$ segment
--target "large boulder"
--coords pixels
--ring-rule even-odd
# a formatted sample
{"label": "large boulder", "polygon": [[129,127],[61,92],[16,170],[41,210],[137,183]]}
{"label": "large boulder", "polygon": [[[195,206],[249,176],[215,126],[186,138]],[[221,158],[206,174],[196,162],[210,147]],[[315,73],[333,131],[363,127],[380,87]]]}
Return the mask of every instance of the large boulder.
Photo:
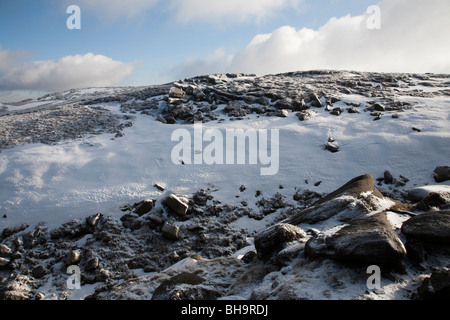
{"label": "large boulder", "polygon": [[312,257],[327,257],[335,260],[366,263],[383,264],[395,263],[403,259],[406,255],[406,250],[387,218],[387,214],[384,212],[355,220],[354,220],[333,234],[321,234],[312,238],[306,243],[305,250],[306,255]]}
{"label": "large boulder", "polygon": [[413,217],[407,221],[403,223],[401,231],[408,239],[411,239],[428,242],[445,243],[450,243],[450,210],[443,211],[433,211]]}

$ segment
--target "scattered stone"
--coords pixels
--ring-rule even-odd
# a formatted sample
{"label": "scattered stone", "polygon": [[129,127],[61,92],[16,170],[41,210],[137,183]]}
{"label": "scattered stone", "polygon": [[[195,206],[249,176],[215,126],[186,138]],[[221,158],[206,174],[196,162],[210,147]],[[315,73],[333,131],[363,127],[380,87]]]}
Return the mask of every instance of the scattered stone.
{"label": "scattered stone", "polygon": [[422,132],[422,130],[415,127],[412,127],[412,130],[416,132],[420,132],[418,133]]}
{"label": "scattered stone", "polygon": [[186,94],[183,90],[176,87],[172,87],[169,92],[169,97],[171,98],[178,99],[182,99],[184,98]]}
{"label": "scattered stone", "polygon": [[41,264],[32,269],[32,273],[33,277],[39,279],[43,277],[47,274],[47,272],[46,268],[42,265]]}
{"label": "scattered stone", "polygon": [[180,231],[179,227],[171,224],[167,222],[165,222],[162,228],[162,235],[167,238],[173,240],[179,240],[179,231]]}
{"label": "scattered stone", "polygon": [[385,171],[384,174],[384,182],[387,184],[393,184],[394,180],[393,176],[392,175],[389,171]]}
{"label": "scattered stone", "polygon": [[383,105],[379,103],[376,103],[372,106],[373,110],[383,112],[386,110],[386,107]]}
{"label": "scattered stone", "polygon": [[329,142],[325,145],[325,149],[333,153],[335,153],[339,152],[339,148],[336,144]]}
{"label": "scattered stone", "polygon": [[313,116],[317,115],[317,111],[315,110],[304,110],[300,112],[299,112],[296,114],[300,121],[305,121],[313,117]]}
{"label": "scattered stone", "polygon": [[421,201],[422,200],[432,192],[437,193],[449,193],[450,195],[450,186],[446,185],[428,185],[430,186],[425,186],[414,188],[410,190],[407,191],[407,197],[410,201],[417,202]]}
{"label": "scattered stone", "polygon": [[439,183],[444,182],[450,180],[450,167],[448,166],[439,166],[441,167],[437,167],[434,171],[434,177],[436,182]]}
{"label": "scattered stone", "polygon": [[6,258],[0,257],[0,270],[6,268],[11,262],[12,261],[8,258]]}
{"label": "scattered stone", "polygon": [[79,263],[82,257],[81,252],[82,251],[78,249],[76,250],[71,250],[68,255],[66,259],[66,263],[68,266],[73,265],[75,265]]}
{"label": "scattered stone", "polygon": [[416,208],[423,211],[428,211],[434,208],[436,209],[440,209],[444,210],[446,209],[450,209],[450,192],[431,192],[424,198],[418,203],[416,204]]}
{"label": "scattered stone", "polygon": [[188,204],[184,202],[177,196],[173,194],[172,194],[167,197],[165,201],[166,205],[170,208],[176,213],[181,216],[185,216],[186,215],[189,208]]}
{"label": "scattered stone", "polygon": [[145,200],[141,202],[134,205],[134,213],[135,213],[139,216],[143,216],[143,215],[148,213],[153,209],[154,205],[154,200]]}
{"label": "scattered stone", "polygon": [[12,250],[7,246],[2,244],[1,246],[0,244],[0,257],[7,257],[11,256],[12,252]]}
{"label": "scattered stone", "polygon": [[164,191],[166,186],[165,185],[156,183],[155,185],[154,183],[154,187],[161,191]]}

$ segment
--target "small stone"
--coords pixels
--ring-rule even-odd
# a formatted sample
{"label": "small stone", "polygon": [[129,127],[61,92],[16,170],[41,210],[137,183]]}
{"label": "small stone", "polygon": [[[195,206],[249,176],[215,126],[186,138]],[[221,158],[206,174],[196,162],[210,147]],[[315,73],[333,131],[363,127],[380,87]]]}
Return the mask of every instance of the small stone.
{"label": "small stone", "polygon": [[189,208],[187,204],[182,201],[179,197],[173,194],[172,194],[167,197],[165,201],[168,207],[170,207],[173,211],[179,215],[184,216],[187,214],[188,208]]}
{"label": "small stone", "polygon": [[70,266],[70,265],[74,265],[78,263],[81,259],[81,250],[77,249],[78,250],[72,250],[68,255],[66,260],[66,264]]}
{"label": "small stone", "polygon": [[44,266],[43,265],[39,265],[34,268],[33,267],[32,273],[33,277],[39,279],[45,276],[46,274],[46,270]]}
{"label": "small stone", "polygon": [[335,153],[339,151],[339,147],[333,143],[329,142],[325,145],[326,150],[331,151],[329,152]]}
{"label": "small stone", "polygon": [[162,235],[167,238],[173,240],[179,240],[179,227],[176,226],[169,223],[165,222],[162,228]]}

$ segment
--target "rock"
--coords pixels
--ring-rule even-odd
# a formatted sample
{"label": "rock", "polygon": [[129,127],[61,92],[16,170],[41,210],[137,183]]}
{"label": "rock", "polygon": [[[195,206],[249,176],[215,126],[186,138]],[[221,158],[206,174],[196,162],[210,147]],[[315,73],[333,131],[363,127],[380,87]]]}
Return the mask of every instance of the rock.
{"label": "rock", "polygon": [[439,183],[444,182],[450,180],[450,167],[448,166],[439,166],[441,167],[437,167],[434,171],[434,177],[436,182]]}
{"label": "rock", "polygon": [[185,216],[187,214],[188,208],[189,208],[187,204],[182,201],[179,197],[173,194],[172,194],[167,197],[165,201],[166,205],[170,208],[176,213],[181,216]]}
{"label": "rock", "polygon": [[380,192],[374,185],[374,180],[372,175],[362,175],[351,180],[343,186],[314,203],[309,207],[305,209],[301,209],[294,213],[283,222],[298,225],[301,223],[308,223],[312,224],[323,221],[339,214],[340,221],[344,221],[362,217],[366,214],[375,211],[387,210],[392,208],[405,209],[409,209],[408,206],[383,196]]}
{"label": "rock", "polygon": [[12,250],[7,246],[2,244],[1,246],[0,244],[0,257],[7,257],[11,256],[12,252]]}
{"label": "rock", "polygon": [[258,255],[262,260],[266,260],[270,259],[274,252],[278,252],[283,249],[283,247],[286,243],[306,237],[306,233],[300,228],[289,224],[281,223],[267,229],[261,232],[256,236],[255,241],[255,246]]}
{"label": "rock", "polygon": [[11,262],[12,261],[8,258],[6,258],[0,257],[0,270],[3,269],[5,269]]}
{"label": "rock", "polygon": [[385,171],[384,174],[384,182],[387,184],[393,184],[394,180],[393,176],[392,175],[389,171]]}
{"label": "rock", "polygon": [[329,142],[325,145],[325,149],[333,153],[335,153],[339,152],[339,147],[335,144],[331,142]]}
{"label": "rock", "polygon": [[330,113],[334,115],[339,116],[343,111],[343,109],[339,107],[335,108],[333,108]]}
{"label": "rock", "polygon": [[450,186],[446,185],[428,185],[430,186],[425,186],[414,188],[410,190],[407,191],[407,197],[410,201],[417,202],[418,202],[422,200],[432,192],[439,193],[450,193]]}
{"label": "rock", "polygon": [[85,265],[85,269],[86,271],[90,271],[95,269],[98,268],[99,264],[99,258],[95,256],[91,256],[90,258],[87,258]]}
{"label": "rock", "polygon": [[66,263],[68,266],[77,264],[81,259],[82,255],[81,254],[81,250],[77,249],[78,250],[71,250],[66,259]]}
{"label": "rock", "polygon": [[141,202],[134,205],[134,212],[140,216],[144,216],[143,215],[148,213],[152,210],[154,205],[154,201],[152,200],[145,200]]}
{"label": "rock", "polygon": [[418,299],[425,300],[450,300],[450,269],[446,268],[443,268],[433,272],[430,277],[426,278],[418,289],[417,294]]}
{"label": "rock", "polygon": [[96,227],[100,221],[102,219],[103,215],[99,213],[99,214],[94,215],[87,218],[86,219],[86,224],[91,227]]}
{"label": "rock", "polygon": [[430,209],[436,208],[445,210],[446,209],[450,209],[450,192],[432,192],[429,194],[423,199],[418,203],[416,204],[416,208],[420,210],[427,211],[432,210]]}
{"label": "rock", "polygon": [[348,113],[355,114],[361,113],[358,111],[360,110],[358,110],[354,107],[349,107],[351,108],[347,108]]}
{"label": "rock", "polygon": [[179,227],[178,227],[167,222],[165,222],[162,228],[162,235],[167,238],[173,240],[179,240]]}
{"label": "rock", "polygon": [[204,279],[192,273],[184,272],[161,283],[162,284],[155,289],[151,300],[184,300],[188,301],[199,300],[215,300],[222,295],[215,287],[214,284],[209,283]]}
{"label": "rock", "polygon": [[46,269],[43,265],[39,265],[34,268],[33,267],[32,273],[33,277],[39,279],[43,277],[47,274],[47,270]]}
{"label": "rock", "polygon": [[386,110],[386,107],[379,103],[376,103],[372,106],[373,110],[383,112]]}
{"label": "rock", "polygon": [[171,98],[178,99],[182,99],[184,98],[186,94],[183,90],[176,87],[172,87],[169,92],[169,97]]}
{"label": "rock", "polygon": [[406,257],[406,250],[387,218],[386,213],[375,214],[375,215],[354,220],[332,235],[322,235],[312,238],[306,243],[305,254],[311,257],[325,257],[340,261],[344,261],[365,263],[384,264],[394,263],[399,261]]}
{"label": "rock", "polygon": [[305,121],[316,115],[317,115],[317,111],[313,110],[304,110],[302,111],[301,111],[296,114],[300,121]]}
{"label": "rock", "polygon": [[401,232],[409,239],[410,238],[427,242],[446,243],[450,243],[450,209],[445,211],[433,211],[413,217],[402,224]]}

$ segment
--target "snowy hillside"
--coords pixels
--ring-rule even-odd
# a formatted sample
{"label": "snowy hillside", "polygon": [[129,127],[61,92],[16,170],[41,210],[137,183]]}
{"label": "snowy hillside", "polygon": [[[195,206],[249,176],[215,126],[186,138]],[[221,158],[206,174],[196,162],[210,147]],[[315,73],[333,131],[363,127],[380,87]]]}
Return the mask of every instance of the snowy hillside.
{"label": "snowy hillside", "polygon": [[[174,297],[169,289],[162,293],[161,283],[185,271],[202,277],[201,285],[175,286],[179,296],[212,299],[404,299],[415,297],[423,279],[450,263],[448,251],[429,253],[425,244],[421,262],[411,256],[411,240],[400,230],[405,221],[434,209],[449,209],[448,169],[450,156],[450,75],[389,74],[323,71],[263,76],[233,74],[204,76],[153,87],[103,88],[72,90],[17,104],[5,104],[0,111],[0,240],[4,247],[0,267],[0,296],[5,299],[21,298],[32,299],[152,299],[157,288],[159,297]],[[398,242],[402,257],[394,261],[343,261],[322,251],[325,241],[356,220],[385,213]],[[281,222],[296,227],[293,238],[283,239],[275,252],[271,249],[266,260],[256,241],[269,228]],[[357,194],[342,193],[335,197],[325,197],[355,178],[365,175],[373,177],[371,188],[362,190]],[[369,290],[366,283],[368,265],[380,265],[382,270],[381,289]],[[227,132],[248,132],[250,144],[245,145],[243,163],[239,162],[239,147],[228,140]],[[81,267],[81,290],[68,290],[66,267],[73,264]],[[438,202],[422,202],[432,190],[438,195]],[[440,166],[442,171],[443,179],[438,178],[434,170]],[[262,169],[270,167],[275,171],[263,176]],[[183,142],[178,132],[193,139]],[[173,207],[167,198],[176,194]],[[185,208],[181,213],[174,206]]]}

